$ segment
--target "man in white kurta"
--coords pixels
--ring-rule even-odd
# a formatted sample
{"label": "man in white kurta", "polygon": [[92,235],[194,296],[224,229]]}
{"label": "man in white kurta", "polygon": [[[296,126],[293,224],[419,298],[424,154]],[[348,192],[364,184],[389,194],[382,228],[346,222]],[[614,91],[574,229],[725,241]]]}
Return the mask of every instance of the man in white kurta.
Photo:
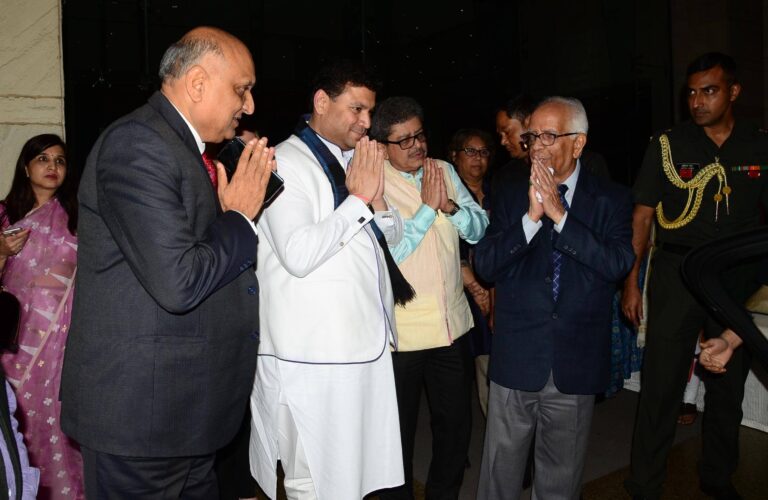
{"label": "man in white kurta", "polygon": [[400,218],[383,204],[382,156],[375,142],[364,138],[375,102],[374,83],[358,68],[339,65],[326,69],[318,79],[313,100],[313,111],[304,129],[344,168],[349,195],[340,201],[324,168],[306,142],[295,134],[275,148],[279,174],[285,179],[285,190],[263,214],[259,222],[260,245],[257,274],[260,281],[261,340],[257,372],[251,399],[253,419],[250,450],[252,473],[265,492],[275,499],[276,485],[276,462],[280,458],[285,474],[284,485],[289,498],[317,498],[323,500],[357,500],[372,491],[404,483],[397,406],[389,345],[396,342],[393,318],[393,295],[382,251],[370,225],[374,217],[389,239],[397,238]]}

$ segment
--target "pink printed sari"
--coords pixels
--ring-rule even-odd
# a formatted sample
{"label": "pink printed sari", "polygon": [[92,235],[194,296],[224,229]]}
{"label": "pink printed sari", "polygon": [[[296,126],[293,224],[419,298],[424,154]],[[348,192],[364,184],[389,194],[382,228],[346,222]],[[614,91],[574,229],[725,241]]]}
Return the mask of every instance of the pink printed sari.
{"label": "pink printed sari", "polygon": [[[78,446],[61,431],[59,393],[61,370],[71,314],[74,275],[76,270],[77,239],[67,229],[68,215],[55,197],[12,225],[31,229],[30,236],[21,252],[7,260],[1,279],[3,285],[18,298],[22,306],[18,354],[4,353],[1,360],[8,380],[15,388],[18,402],[17,416],[26,443],[31,464],[41,470],[38,499],[83,499],[84,495],[81,458]],[[4,207],[0,204],[0,221],[5,220]]]}

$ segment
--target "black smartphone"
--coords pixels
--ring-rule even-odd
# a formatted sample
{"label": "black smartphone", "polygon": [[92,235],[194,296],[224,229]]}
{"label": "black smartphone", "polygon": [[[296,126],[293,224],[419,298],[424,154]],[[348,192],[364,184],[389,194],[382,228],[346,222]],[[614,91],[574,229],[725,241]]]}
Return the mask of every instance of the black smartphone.
{"label": "black smartphone", "polygon": [[[223,164],[227,174],[228,180],[231,180],[232,176],[236,170],[239,159],[246,145],[240,137],[236,137],[222,147],[216,159]],[[266,190],[263,206],[267,206],[284,190],[284,181],[276,172],[272,171]]]}

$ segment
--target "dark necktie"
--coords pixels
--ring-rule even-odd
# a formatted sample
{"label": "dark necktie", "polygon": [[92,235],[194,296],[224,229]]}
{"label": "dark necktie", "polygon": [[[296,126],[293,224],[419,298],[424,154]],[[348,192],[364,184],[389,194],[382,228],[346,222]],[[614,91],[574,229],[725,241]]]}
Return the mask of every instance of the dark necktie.
{"label": "dark necktie", "polygon": [[[554,248],[554,243],[556,240],[557,233],[553,226],[551,232],[551,236],[553,243],[552,260],[553,268],[552,285],[554,302],[558,301],[560,282],[560,277],[562,266],[563,257],[562,253]],[[560,184],[558,188],[561,203],[567,213],[569,206],[565,198],[565,194],[568,189],[568,185]]]}
{"label": "dark necktie", "polygon": [[211,182],[215,190],[217,190],[218,182],[217,174],[217,170],[215,164],[211,158],[207,152],[203,152],[202,157],[206,169]]}

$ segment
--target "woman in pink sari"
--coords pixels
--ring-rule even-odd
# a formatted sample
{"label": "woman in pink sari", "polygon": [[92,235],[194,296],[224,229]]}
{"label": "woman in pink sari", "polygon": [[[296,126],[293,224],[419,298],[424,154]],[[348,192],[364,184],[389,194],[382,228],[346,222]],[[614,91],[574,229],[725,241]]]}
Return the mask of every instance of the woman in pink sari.
{"label": "woman in pink sari", "polygon": [[30,463],[41,471],[38,499],[84,498],[82,479],[82,463],[78,446],[61,431],[59,422],[60,406],[58,398],[62,363],[70,319],[76,262],[77,240],[76,236],[77,214],[76,186],[72,175],[67,175],[65,144],[57,135],[43,134],[31,138],[24,146],[18,159],[10,192],[0,206],[0,230],[23,228],[19,233],[0,236],[0,283],[17,297],[22,305],[18,353],[4,353],[1,360],[7,379],[15,388],[18,401],[17,417],[28,448]]}

